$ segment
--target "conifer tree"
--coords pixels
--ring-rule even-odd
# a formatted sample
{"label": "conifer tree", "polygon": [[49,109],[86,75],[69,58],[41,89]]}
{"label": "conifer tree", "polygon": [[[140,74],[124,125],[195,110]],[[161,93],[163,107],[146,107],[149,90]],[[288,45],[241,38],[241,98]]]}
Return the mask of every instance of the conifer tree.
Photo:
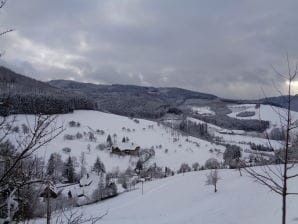
{"label": "conifer tree", "polygon": [[93,166],[93,171],[97,173],[97,175],[99,175],[106,172],[105,170],[105,166],[104,165],[101,161],[99,157],[98,156]]}
{"label": "conifer tree", "polygon": [[70,157],[69,156],[66,162],[65,162],[63,171],[63,175],[69,182],[73,183],[75,178],[75,172],[72,158]]}

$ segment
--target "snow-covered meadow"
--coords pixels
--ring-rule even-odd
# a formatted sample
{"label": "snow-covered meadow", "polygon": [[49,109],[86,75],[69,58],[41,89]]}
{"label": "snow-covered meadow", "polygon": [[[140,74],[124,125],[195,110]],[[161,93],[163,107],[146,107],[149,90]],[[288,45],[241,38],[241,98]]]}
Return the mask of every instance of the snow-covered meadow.
{"label": "snow-covered meadow", "polygon": [[[212,186],[205,185],[207,171],[202,171],[186,173],[163,179],[147,182],[144,185],[144,194],[141,193],[141,185],[137,185],[137,189],[108,200],[94,204],[77,208],[78,213],[82,212],[86,217],[91,216],[99,216],[107,211],[109,213],[99,222],[103,224],[114,224],[118,223],[127,224],[179,224],[183,223],[192,224],[202,223],[223,224],[263,224],[265,223],[276,224],[280,223],[281,215],[281,198],[263,186],[258,184],[244,173],[244,176],[240,177],[238,172],[234,170],[219,170],[220,179],[218,185],[218,192],[214,194]],[[298,209],[297,197],[289,197],[288,206],[288,223],[294,224],[298,222],[297,208]],[[290,185],[290,189],[296,189],[298,184],[298,179],[294,179]],[[35,224],[44,223],[44,219],[32,221]]]}
{"label": "snow-covered meadow", "polygon": [[[122,149],[134,149],[138,146],[145,149],[155,149],[155,156],[150,162],[156,162],[158,166],[167,167],[177,171],[181,164],[185,162],[190,164],[197,162],[203,165],[207,159],[212,158],[222,159],[222,154],[218,154],[213,150],[224,152],[224,146],[216,145],[204,140],[188,136],[184,136],[179,132],[156,122],[140,119],[133,119],[112,114],[95,111],[85,111],[81,110],[68,114],[58,115],[56,125],[64,125],[65,131],[46,146],[36,152],[38,156],[43,157],[46,162],[51,153],[57,152],[64,158],[75,155],[78,159],[82,152],[84,152],[89,168],[93,165],[97,156],[103,161],[108,172],[118,168],[123,171],[130,166],[134,168],[137,158],[132,156],[123,156],[113,155],[107,150],[100,150],[97,146],[106,142],[108,134],[110,135],[115,145]],[[34,122],[34,115],[17,115],[16,125],[20,126],[24,123],[30,125]],[[76,135],[78,132],[83,134],[83,138],[70,140],[64,139],[65,135]],[[88,135],[84,136],[84,132],[86,133],[93,132],[96,140],[90,141]],[[69,127],[70,120],[81,123],[79,127]],[[122,141],[123,137],[127,137],[130,141],[123,143]],[[71,152],[66,152],[61,149],[69,147]]]}
{"label": "snow-covered meadow", "polygon": [[[140,119],[135,119],[103,112],[78,110],[73,113],[58,115],[56,125],[63,125],[65,129],[63,133],[43,148],[37,151],[37,155],[44,158],[46,162],[51,153],[58,152],[64,159],[70,156],[80,157],[81,153],[84,153],[86,158],[88,167],[92,166],[97,156],[103,161],[108,172],[119,168],[122,171],[129,167],[134,167],[138,157],[130,156],[120,156],[111,154],[109,150],[100,150],[98,145],[106,143],[107,136],[110,135],[115,145],[122,149],[134,149],[138,146],[144,149],[154,149],[155,153],[154,157],[150,162],[162,167],[166,166],[176,171],[183,162],[191,164],[197,162],[203,165],[208,158],[216,158],[221,160],[225,147],[208,141],[193,137],[184,135],[180,132],[157,122]],[[208,124],[208,131],[215,136],[220,138],[225,143],[238,145],[249,153],[251,152],[249,143],[253,143],[268,146],[269,142],[266,138],[257,137],[240,130],[227,130],[212,124]],[[270,129],[278,126],[279,116],[275,113],[277,110],[284,111],[283,109],[266,105],[261,105],[259,109],[252,103],[247,105],[231,105],[230,108],[233,112],[228,116],[235,117],[237,113],[245,111],[254,111],[257,113],[252,117],[245,117],[242,119],[256,119],[259,117],[264,120],[270,120]],[[16,125],[26,124],[30,126],[34,123],[34,115],[17,115]],[[66,135],[76,136],[78,133],[83,134],[82,138],[70,140],[65,139]],[[281,148],[281,143],[278,141],[271,140],[270,145],[277,149]],[[197,119],[188,117],[187,120],[196,123],[205,123]],[[68,123],[72,121],[76,122],[81,125],[72,127]],[[88,133],[93,133],[95,138],[92,142],[88,137]],[[205,112],[211,108],[205,108],[201,109],[196,108],[196,110]],[[63,148],[70,148],[71,152],[65,152]],[[298,117],[297,113],[293,111],[293,118]],[[122,142],[123,137],[128,139],[128,141]]]}

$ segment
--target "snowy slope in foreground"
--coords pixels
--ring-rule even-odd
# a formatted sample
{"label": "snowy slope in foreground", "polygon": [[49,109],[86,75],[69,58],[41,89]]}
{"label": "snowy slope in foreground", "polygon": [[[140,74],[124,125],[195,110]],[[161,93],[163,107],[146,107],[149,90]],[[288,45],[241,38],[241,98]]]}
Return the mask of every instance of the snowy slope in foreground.
{"label": "snowy slope in foreground", "polygon": [[[91,167],[94,163],[97,156],[103,161],[108,172],[118,167],[122,170],[127,169],[129,165],[134,168],[138,157],[111,155],[108,150],[101,150],[97,149],[98,144],[106,143],[107,136],[110,134],[117,144],[122,149],[133,149],[138,146],[145,149],[153,148],[155,151],[155,156],[151,162],[155,162],[160,166],[167,166],[176,171],[182,163],[186,162],[190,164],[197,162],[204,164],[207,159],[221,157],[214,150],[215,148],[224,151],[224,147],[216,145],[200,139],[187,136],[183,136],[175,130],[151,121],[139,119],[136,121],[127,117],[95,111],[85,111],[81,110],[70,114],[59,115],[57,122],[58,125],[63,123],[66,130],[52,142],[42,149],[37,152],[39,156],[43,157],[47,161],[51,153],[56,152],[60,153],[64,159],[69,156],[75,156],[79,159],[82,152],[84,152],[87,160],[88,166]],[[65,134],[76,135],[79,131],[81,134],[90,132],[94,133],[96,141],[92,142],[86,136],[80,139],[68,140],[64,139]],[[18,115],[17,118],[19,125],[28,121],[32,124],[35,116]],[[82,125],[79,127],[69,127],[69,121],[79,122]],[[64,153],[62,149],[69,146],[71,153]],[[123,137],[128,137],[130,142],[123,144],[122,142]],[[97,129],[104,131],[104,134],[95,133]]]}
{"label": "snowy slope in foreground", "polygon": [[[141,191],[140,187],[134,191],[120,195],[118,197],[99,203],[79,208],[86,216],[97,216],[109,211],[108,215],[103,218],[99,223],[106,224],[167,224],[196,224],[200,223],[209,224],[266,224],[264,223],[276,224],[280,223],[281,215],[281,198],[275,194],[271,192],[265,187],[256,183],[250,178],[244,176],[240,177],[238,172],[233,170],[220,170],[219,172],[221,179],[218,185],[219,191],[215,194],[212,187],[205,185],[206,175],[207,171],[203,171],[187,173],[183,175],[177,175],[172,177],[150,182],[144,183],[144,195],[141,195]],[[298,217],[297,211],[298,207],[298,198],[293,197],[289,197],[288,206],[288,223],[297,223]],[[298,178],[289,186],[296,189],[298,182]],[[34,223],[43,223],[45,220],[39,220]]]}

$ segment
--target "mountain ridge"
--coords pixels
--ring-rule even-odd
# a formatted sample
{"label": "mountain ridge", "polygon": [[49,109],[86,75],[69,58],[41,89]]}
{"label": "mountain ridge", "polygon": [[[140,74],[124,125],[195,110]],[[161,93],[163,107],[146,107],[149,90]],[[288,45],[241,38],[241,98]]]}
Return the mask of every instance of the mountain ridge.
{"label": "mountain ridge", "polygon": [[[85,83],[68,80],[52,80],[48,82],[43,82],[14,72],[6,67],[0,66],[0,99],[3,101],[8,95],[12,95],[9,109],[4,109],[0,107],[0,114],[4,115],[12,113],[65,113],[73,111],[75,109],[85,109],[98,110],[126,116],[154,119],[159,118],[168,113],[183,113],[189,105],[206,106],[215,108],[218,114],[225,114],[229,111],[225,106],[230,103],[237,104],[245,104],[249,103],[258,104],[268,104],[281,107],[285,107],[288,105],[281,100],[285,96],[277,97],[272,97],[255,100],[248,100],[226,99],[212,94],[194,91],[176,87],[158,87],[116,84],[108,85],[89,83]],[[298,111],[298,98],[296,94],[292,106],[293,110]],[[52,109],[42,105],[46,101],[51,102]],[[38,97],[34,99],[33,95]]]}
{"label": "mountain ridge", "polygon": [[9,69],[2,66],[0,68],[0,115],[18,114],[20,113],[31,114],[35,114],[39,113],[48,114],[67,113],[72,111],[75,109],[95,109],[94,103],[85,95],[81,93],[61,89],[50,85],[44,82],[16,73]]}

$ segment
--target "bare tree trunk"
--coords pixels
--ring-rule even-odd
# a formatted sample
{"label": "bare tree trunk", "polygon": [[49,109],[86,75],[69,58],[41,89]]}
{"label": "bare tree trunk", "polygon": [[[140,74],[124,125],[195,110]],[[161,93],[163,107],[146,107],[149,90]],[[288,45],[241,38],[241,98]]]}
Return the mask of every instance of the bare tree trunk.
{"label": "bare tree trunk", "polygon": [[50,224],[51,216],[51,208],[50,201],[50,197],[49,192],[46,199],[47,201],[47,224]]}
{"label": "bare tree trunk", "polygon": [[289,144],[290,138],[291,118],[291,88],[292,80],[290,77],[289,81],[288,90],[288,97],[287,104],[288,102],[287,109],[287,122],[286,137],[286,141],[284,157],[284,165],[283,182],[282,201],[282,224],[286,224],[286,216],[287,196],[287,178],[288,164]]}
{"label": "bare tree trunk", "polygon": [[50,183],[48,180],[47,187],[47,193],[46,197],[47,203],[47,224],[50,224],[51,218],[51,211],[50,196],[51,198],[50,191]]}
{"label": "bare tree trunk", "polygon": [[282,197],[282,224],[286,224],[286,195],[285,193]]}

